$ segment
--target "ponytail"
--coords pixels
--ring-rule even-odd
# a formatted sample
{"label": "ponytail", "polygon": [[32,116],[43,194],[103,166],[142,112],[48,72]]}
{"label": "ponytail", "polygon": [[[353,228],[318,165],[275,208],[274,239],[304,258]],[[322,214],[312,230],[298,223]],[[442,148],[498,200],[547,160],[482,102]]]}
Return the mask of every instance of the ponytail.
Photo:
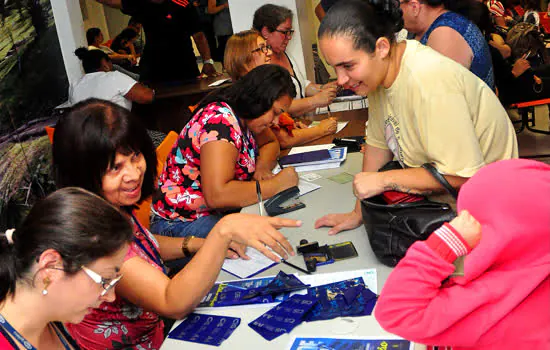
{"label": "ponytail", "polygon": [[361,49],[369,53],[374,53],[376,42],[379,38],[384,37],[388,39],[391,43],[395,43],[395,33],[399,32],[403,27],[403,22],[402,11],[398,0],[347,0],[338,2],[331,8],[323,19],[318,32],[318,37],[329,36],[346,36],[351,37],[354,43],[354,49]]}
{"label": "ponytail", "polygon": [[16,280],[16,268],[15,255],[13,245],[10,241],[9,237],[7,232],[4,234],[0,234],[0,303],[5,299],[8,294],[12,294],[15,290]]}

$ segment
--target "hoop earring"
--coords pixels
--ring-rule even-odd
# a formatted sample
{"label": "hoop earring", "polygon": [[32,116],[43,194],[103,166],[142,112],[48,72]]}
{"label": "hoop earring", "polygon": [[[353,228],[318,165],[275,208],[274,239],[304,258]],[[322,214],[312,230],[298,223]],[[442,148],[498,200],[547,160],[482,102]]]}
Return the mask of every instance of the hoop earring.
{"label": "hoop earring", "polygon": [[46,277],[43,281],[44,285],[44,287],[42,291],[42,295],[44,296],[48,295],[48,291],[47,288],[51,282],[49,278],[50,277]]}

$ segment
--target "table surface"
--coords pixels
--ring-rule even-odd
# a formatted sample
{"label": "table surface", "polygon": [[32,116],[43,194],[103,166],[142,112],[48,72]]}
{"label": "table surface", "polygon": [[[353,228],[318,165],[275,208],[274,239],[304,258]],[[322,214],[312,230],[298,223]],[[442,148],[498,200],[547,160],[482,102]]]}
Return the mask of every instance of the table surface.
{"label": "table surface", "polygon": [[[301,197],[301,201],[306,204],[306,208],[282,215],[284,217],[300,220],[304,223],[300,228],[289,228],[280,230],[295,248],[301,239],[318,241],[320,245],[352,241],[358,253],[358,257],[318,267],[316,274],[375,268],[377,273],[378,294],[392,269],[379,263],[371,249],[364,226],[332,236],[328,235],[328,228],[314,229],[314,223],[317,218],[329,213],[348,212],[352,210],[355,203],[351,183],[341,184],[331,181],[329,177],[345,172],[354,175],[362,169],[362,153],[350,153],[340,168],[315,171],[323,177],[313,182],[323,187]],[[344,336],[348,337],[359,336],[391,336],[382,329],[373,316],[369,316],[302,323],[289,334],[285,334],[269,342],[249,327],[249,323],[271,308],[273,304],[268,306],[262,305],[200,309],[198,313],[241,318],[241,324],[229,338],[222,343],[220,349],[285,349],[293,336]],[[322,138],[307,145],[332,143],[332,138],[360,135],[364,131],[367,114],[366,109],[332,113],[339,120],[351,121],[340,133]],[[200,349],[212,348],[206,345],[180,341],[167,338],[162,347],[165,350],[185,348]],[[302,275],[304,274],[284,264],[278,264],[253,277],[274,276],[281,270],[287,273]],[[303,256],[290,257],[288,261],[305,269]],[[235,277],[222,270],[218,276],[217,281],[235,280]],[[243,213],[259,213],[258,204],[243,208]],[[417,345],[414,349],[423,349],[424,347]],[[314,120],[327,116],[315,116]],[[176,322],[175,327],[180,323]]]}
{"label": "table surface", "polygon": [[209,84],[219,80],[229,78],[229,74],[225,73],[223,75],[216,77],[212,77],[182,82],[151,84],[151,87],[155,89],[155,99],[162,99],[198,94],[205,94],[220,87],[229,85],[230,83],[226,82],[219,86],[210,87]]}

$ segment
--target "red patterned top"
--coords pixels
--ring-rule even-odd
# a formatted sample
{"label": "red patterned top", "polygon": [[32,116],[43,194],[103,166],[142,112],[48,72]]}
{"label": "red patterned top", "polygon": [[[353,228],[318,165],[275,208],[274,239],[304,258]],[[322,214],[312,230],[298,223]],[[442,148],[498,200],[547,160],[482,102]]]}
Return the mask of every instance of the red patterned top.
{"label": "red patterned top", "polygon": [[203,216],[210,215],[213,210],[206,205],[202,190],[200,164],[201,147],[209,142],[221,140],[228,142],[236,148],[239,154],[235,167],[234,180],[246,181],[251,180],[256,168],[257,145],[253,135],[248,129],[243,130],[230,106],[223,102],[214,102],[198,111],[183,129],[166,160],[163,171],[160,175],[158,183],[159,188],[153,196],[153,210],[160,216],[168,220],[179,219],[183,221],[192,221]]}
{"label": "red patterned top", "polygon": [[[164,324],[156,313],[144,310],[117,295],[115,301],[111,303],[104,302],[96,309],[85,317],[80,324],[66,324],[66,328],[82,349],[96,350],[101,349],[125,349],[130,348],[142,350],[146,349],[151,350],[159,349],[164,339],[163,334]],[[134,236],[149,253],[144,252],[137,243],[133,240],[125,257],[125,261],[137,256],[148,262],[154,267],[162,271],[162,267],[148,256],[156,256],[154,249],[159,250],[158,243],[152,234],[145,228],[142,232],[133,220]]]}

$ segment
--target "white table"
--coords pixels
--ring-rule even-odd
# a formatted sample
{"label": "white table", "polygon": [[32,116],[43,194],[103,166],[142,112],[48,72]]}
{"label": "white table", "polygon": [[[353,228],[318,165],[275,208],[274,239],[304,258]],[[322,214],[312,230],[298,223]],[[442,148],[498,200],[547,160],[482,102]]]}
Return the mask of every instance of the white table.
{"label": "white table", "polygon": [[[313,182],[323,187],[300,198],[306,204],[306,208],[283,215],[284,217],[302,220],[304,224],[299,228],[281,230],[293,246],[297,246],[300,240],[318,241],[320,245],[352,241],[358,251],[358,257],[333,263],[333,264],[317,267],[317,273],[339,272],[371,268],[376,268],[378,277],[378,294],[392,269],[383,265],[377,261],[370,247],[364,226],[353,230],[340,233],[334,236],[327,235],[328,228],[314,229],[314,223],[316,219],[328,213],[347,212],[353,208],[355,200],[352,190],[352,183],[339,184],[327,178],[345,172],[353,175],[361,171],[362,153],[351,153],[340,168],[318,171],[322,178]],[[225,316],[241,317],[241,323],[231,336],[221,344],[220,349],[285,349],[292,336],[389,336],[379,325],[373,316],[353,317],[351,327],[349,322],[339,319],[302,323],[289,334],[285,334],[269,342],[249,327],[249,323],[271,308],[273,304],[267,306],[249,306],[202,309],[198,313]],[[178,349],[213,349],[216,347],[174,340],[167,338],[161,349],[165,350]],[[284,264],[278,264],[254,277],[274,276],[281,270],[287,273],[304,274]],[[235,280],[237,278],[221,270],[217,281]],[[302,256],[296,256],[289,259],[291,263],[306,268]],[[246,213],[259,213],[257,204],[241,210]],[[180,323],[176,322],[175,327]]]}

